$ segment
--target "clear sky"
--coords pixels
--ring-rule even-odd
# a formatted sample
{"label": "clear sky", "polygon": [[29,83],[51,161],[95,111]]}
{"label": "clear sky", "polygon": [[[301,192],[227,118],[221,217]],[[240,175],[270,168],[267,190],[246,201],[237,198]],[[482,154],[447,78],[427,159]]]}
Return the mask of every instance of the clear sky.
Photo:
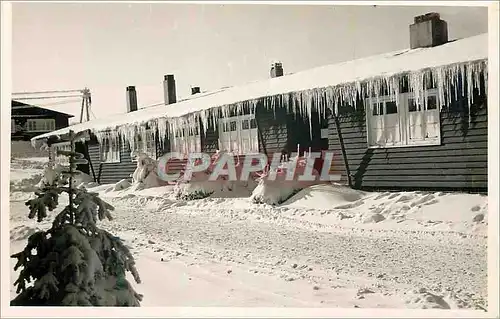
{"label": "clear sky", "polygon": [[[474,7],[374,6],[291,5],[183,4],[157,3],[153,4],[99,3],[18,3],[13,2],[13,92],[90,88],[92,95],[92,110],[97,117],[126,112],[125,89],[127,85],[136,85],[139,107],[163,101],[162,75],[175,74],[178,98],[190,95],[190,86],[200,86],[203,91],[269,78],[269,68],[271,60],[281,60],[286,74],[320,66],[409,47],[409,28],[414,16],[430,12],[439,12],[448,25],[450,39],[462,38],[487,32],[488,19],[487,8]],[[79,114],[79,102],[72,104],[51,106],[52,108],[73,114]],[[55,102],[50,100],[42,100],[39,105]]]}

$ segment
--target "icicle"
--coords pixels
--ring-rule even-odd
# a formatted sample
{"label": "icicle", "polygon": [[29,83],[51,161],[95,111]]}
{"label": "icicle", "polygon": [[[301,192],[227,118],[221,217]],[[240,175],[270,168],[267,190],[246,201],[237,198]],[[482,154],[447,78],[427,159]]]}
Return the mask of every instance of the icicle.
{"label": "icicle", "polygon": [[160,145],[164,145],[165,141],[167,138],[167,130],[168,130],[167,126],[168,124],[166,119],[164,118],[159,118],[157,122],[158,135],[160,143]]}
{"label": "icicle", "polygon": [[[215,128],[220,117],[225,118],[229,117],[231,113],[242,114],[247,107],[251,114],[255,114],[257,105],[262,105],[267,109],[272,109],[275,116],[277,107],[284,107],[295,115],[309,116],[309,127],[312,128],[312,108],[319,112],[318,116],[326,118],[327,109],[339,114],[339,106],[352,105],[356,109],[358,98],[363,99],[367,97],[380,101],[382,89],[386,89],[388,94],[399,107],[400,84],[407,83],[409,91],[413,94],[416,104],[427,110],[427,87],[431,84],[437,89],[440,112],[443,107],[452,103],[454,93],[456,99],[467,94],[467,102],[470,114],[471,106],[474,102],[474,89],[481,91],[481,76],[484,76],[485,83],[484,90],[488,87],[488,73],[486,60],[479,60],[435,67],[426,69],[389,75],[384,75],[337,85],[271,95],[246,101],[240,101],[232,104],[216,106],[174,118],[166,116],[137,123],[129,123],[115,127],[91,129],[101,143],[103,139],[118,139],[123,144],[128,143],[131,149],[135,149],[135,136],[142,133],[146,125],[151,128],[155,139],[158,138],[163,143],[167,137],[181,131],[183,127],[190,132],[196,131],[201,123],[205,136],[210,123]],[[36,141],[32,141],[32,145],[36,145]]]}

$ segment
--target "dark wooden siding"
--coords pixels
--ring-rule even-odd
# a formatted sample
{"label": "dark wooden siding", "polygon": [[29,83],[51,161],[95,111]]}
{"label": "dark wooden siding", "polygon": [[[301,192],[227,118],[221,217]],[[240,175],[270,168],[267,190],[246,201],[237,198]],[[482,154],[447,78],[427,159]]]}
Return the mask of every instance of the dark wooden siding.
{"label": "dark wooden siding", "polygon": [[258,127],[259,137],[259,152],[266,154],[270,162],[274,153],[281,153],[282,150],[286,148],[288,144],[287,117],[287,113],[285,108],[276,108],[275,111],[266,109],[258,106],[256,112],[256,119]]}
{"label": "dark wooden siding", "polygon": [[[487,141],[487,110],[484,103],[469,120],[467,112],[445,111],[441,112],[441,146],[421,146],[390,148],[379,148],[369,149],[367,145],[366,124],[363,113],[353,114],[339,117],[341,131],[343,138],[354,187],[369,189],[438,189],[482,191],[487,189]],[[339,141],[334,120],[329,119],[329,149],[334,151],[334,160],[330,171],[341,174],[344,183],[346,178]]]}
{"label": "dark wooden siding", "polygon": [[69,120],[68,116],[58,114],[58,115],[55,116],[55,124],[56,130],[70,126],[69,125]]}
{"label": "dark wooden siding", "polygon": [[128,145],[121,145],[120,158],[120,163],[101,163],[99,145],[96,140],[87,142],[89,156],[91,160],[97,179],[100,184],[106,184],[115,183],[123,179],[131,180],[130,175],[136,170],[136,162],[132,162]]}

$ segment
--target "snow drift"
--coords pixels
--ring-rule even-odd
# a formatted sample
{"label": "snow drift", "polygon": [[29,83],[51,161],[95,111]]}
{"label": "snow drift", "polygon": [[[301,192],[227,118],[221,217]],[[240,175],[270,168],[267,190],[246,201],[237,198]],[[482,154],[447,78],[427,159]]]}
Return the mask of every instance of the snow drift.
{"label": "snow drift", "polygon": [[302,189],[306,188],[315,184],[325,183],[319,180],[320,175],[316,169],[312,168],[312,172],[313,180],[300,180],[299,176],[303,176],[307,168],[307,158],[299,158],[297,155],[295,158],[281,162],[277,168],[268,167],[259,177],[257,186],[252,193],[251,198],[250,198],[252,202],[257,203],[275,205],[280,204]]}
{"label": "snow drift", "polygon": [[[217,150],[215,154],[210,158],[210,162],[206,170],[198,171],[194,171],[188,167],[181,172],[181,176],[176,185],[177,193],[176,197],[180,199],[199,199],[207,197],[213,194],[224,197],[223,193],[232,192],[234,197],[241,196],[248,196],[248,191],[255,189],[255,180],[258,176],[255,172],[250,173],[248,180],[241,180],[243,167],[243,163],[240,162],[240,157],[235,153]],[[229,166],[234,167],[234,174],[238,180],[233,180],[230,177]],[[218,165],[224,170],[227,170],[227,174],[223,172],[216,176]],[[197,166],[202,163],[201,159],[197,159],[192,165]],[[218,178],[213,180],[209,179],[211,175]],[[233,162],[236,156],[236,163]]]}

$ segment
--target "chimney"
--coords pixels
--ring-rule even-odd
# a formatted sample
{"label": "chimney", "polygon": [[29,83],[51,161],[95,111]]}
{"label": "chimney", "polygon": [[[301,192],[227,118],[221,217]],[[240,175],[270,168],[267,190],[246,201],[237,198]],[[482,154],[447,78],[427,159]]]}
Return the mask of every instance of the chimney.
{"label": "chimney", "polygon": [[138,109],[137,100],[137,95],[136,91],[135,86],[128,86],[126,89],[127,112],[127,113],[135,111]]}
{"label": "chimney", "polygon": [[283,72],[282,63],[280,62],[275,62],[271,64],[271,68],[270,73],[271,78],[273,78],[283,76]]}
{"label": "chimney", "polygon": [[200,87],[192,87],[191,89],[192,95],[199,93],[200,93]]}
{"label": "chimney", "polygon": [[164,97],[165,105],[176,103],[176,89],[174,75],[170,74],[164,76],[163,86],[164,90]]}
{"label": "chimney", "polygon": [[414,24],[410,25],[410,49],[439,46],[448,42],[448,33],[446,21],[440,19],[439,13],[432,12],[414,18]]}

